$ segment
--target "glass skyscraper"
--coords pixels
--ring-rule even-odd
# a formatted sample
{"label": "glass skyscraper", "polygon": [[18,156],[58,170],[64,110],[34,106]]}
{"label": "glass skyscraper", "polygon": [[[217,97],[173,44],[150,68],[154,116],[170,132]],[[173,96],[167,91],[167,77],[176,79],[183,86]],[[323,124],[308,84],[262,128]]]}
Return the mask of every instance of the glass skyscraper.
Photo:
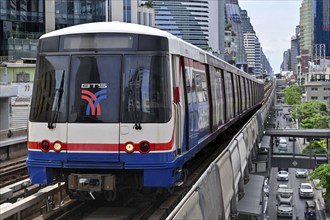
{"label": "glass skyscraper", "polygon": [[[0,56],[7,56],[12,57],[15,59],[36,57],[38,40],[41,35],[48,31],[78,24],[90,22],[105,21],[106,19],[106,0],[56,0],[52,1],[42,0],[0,0]],[[124,6],[129,7],[129,2]],[[47,28],[49,26],[52,28]]]}
{"label": "glass skyscraper", "polygon": [[160,29],[164,30],[178,37],[203,49],[207,49],[209,47],[208,43],[209,33],[209,27],[208,23],[209,17],[209,13],[208,0],[196,0],[182,1],[167,0],[163,1],[153,1],[153,7],[155,10],[155,26]]}
{"label": "glass skyscraper", "polygon": [[227,23],[231,23],[236,35],[235,39],[235,43],[237,46],[236,65],[237,67],[242,69],[247,72],[247,57],[245,52],[244,43],[243,33],[241,23],[241,10],[238,4],[238,0],[226,0],[226,13]]}
{"label": "glass skyscraper", "polygon": [[9,56],[14,58],[23,57],[27,58],[36,56],[38,39],[45,31],[45,27],[44,23],[45,19],[44,6],[44,0],[31,0],[27,1],[11,0],[1,0],[0,3],[0,56]]}
{"label": "glass skyscraper", "polygon": [[91,22],[105,21],[106,17],[106,5],[105,0],[55,0],[55,29],[59,29],[65,27],[74,25],[79,24]]}
{"label": "glass skyscraper", "polygon": [[314,0],[314,44],[325,44],[325,56],[330,57],[330,1],[328,0]]}

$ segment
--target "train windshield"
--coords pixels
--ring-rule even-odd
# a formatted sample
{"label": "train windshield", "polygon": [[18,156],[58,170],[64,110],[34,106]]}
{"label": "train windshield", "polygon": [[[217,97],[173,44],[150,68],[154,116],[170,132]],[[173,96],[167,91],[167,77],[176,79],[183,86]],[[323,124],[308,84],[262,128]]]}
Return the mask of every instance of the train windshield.
{"label": "train windshield", "polygon": [[121,115],[122,122],[127,123],[156,123],[167,122],[169,119],[171,114],[169,77],[168,70],[168,57],[159,55],[125,55],[125,73],[123,83],[123,95]]}
{"label": "train windshield", "polygon": [[69,56],[40,56],[38,63],[38,70],[35,78],[31,108],[30,120],[38,122],[48,122],[50,127],[53,122],[66,122],[66,108],[67,106],[65,102],[63,102],[63,97],[66,97],[68,92],[66,88],[67,88],[67,84],[69,61]]}
{"label": "train windshield", "polygon": [[48,122],[48,128],[54,128],[56,123],[117,123],[119,122],[141,124],[139,123],[153,123],[166,122],[169,120],[171,113],[168,66],[168,56],[158,55],[143,55],[97,55],[47,56],[40,56],[38,66],[34,88],[34,93],[32,98],[30,120],[33,122]]}
{"label": "train windshield", "polygon": [[71,60],[70,93],[68,122],[73,123],[118,123],[119,121],[120,92],[121,62],[121,56],[117,55],[87,56],[81,55],[79,56],[72,56]]}

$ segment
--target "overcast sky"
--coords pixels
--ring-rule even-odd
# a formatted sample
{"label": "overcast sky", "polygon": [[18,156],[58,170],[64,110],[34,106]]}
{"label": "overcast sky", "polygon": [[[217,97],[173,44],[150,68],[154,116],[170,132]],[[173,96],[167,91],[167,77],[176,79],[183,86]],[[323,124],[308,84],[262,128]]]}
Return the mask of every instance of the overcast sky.
{"label": "overcast sky", "polygon": [[239,0],[239,4],[242,10],[247,10],[248,15],[263,49],[264,54],[268,59],[275,73],[280,73],[280,66],[283,60],[283,52],[290,48],[291,41],[291,37],[295,35],[295,29],[298,24],[299,26],[299,10],[302,0]]}

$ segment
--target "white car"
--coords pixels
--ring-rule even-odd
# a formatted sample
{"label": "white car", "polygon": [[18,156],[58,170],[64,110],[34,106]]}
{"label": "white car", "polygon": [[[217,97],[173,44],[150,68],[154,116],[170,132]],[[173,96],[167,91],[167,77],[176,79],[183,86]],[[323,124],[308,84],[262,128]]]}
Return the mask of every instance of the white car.
{"label": "white car", "polygon": [[295,175],[298,179],[299,177],[306,178],[307,176],[307,169],[296,169]]}
{"label": "white car", "polygon": [[289,179],[289,173],[288,172],[284,170],[280,170],[277,175],[277,180],[280,181],[288,181]]}
{"label": "white car", "polygon": [[290,188],[279,188],[277,192],[276,196],[278,200],[285,200],[283,201],[287,200],[291,202],[292,202],[293,192],[294,191]]}
{"label": "white car", "polygon": [[284,184],[279,184],[278,187],[278,189],[282,189],[281,188],[285,189],[289,188],[288,185]]}
{"label": "white car", "polygon": [[293,215],[293,207],[292,200],[280,198],[277,205],[277,216],[288,217],[292,217]]}
{"label": "white car", "polygon": [[311,184],[309,183],[301,183],[299,189],[299,197],[304,197],[313,198],[314,196],[313,188]]}

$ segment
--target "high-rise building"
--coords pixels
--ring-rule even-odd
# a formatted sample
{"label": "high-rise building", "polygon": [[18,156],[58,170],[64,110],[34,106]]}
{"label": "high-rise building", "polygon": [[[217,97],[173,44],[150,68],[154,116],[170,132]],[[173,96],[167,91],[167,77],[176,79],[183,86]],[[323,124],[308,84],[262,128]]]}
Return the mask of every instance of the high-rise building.
{"label": "high-rise building", "polygon": [[244,40],[241,22],[241,10],[238,4],[238,0],[226,0],[226,4],[225,7],[227,23],[229,23],[232,25],[234,33],[235,33],[234,44],[235,44],[237,49],[236,56],[236,66],[246,71],[247,71],[247,58],[244,47]]}
{"label": "high-rise building", "polygon": [[43,34],[58,29],[78,24],[103,21],[119,21],[142,24],[152,26],[154,25],[154,12],[152,8],[141,0],[125,0],[123,1],[111,0],[26,0],[0,0],[0,56],[9,56],[15,59],[23,57],[27,58],[36,57],[38,39]]}
{"label": "high-rise building", "polygon": [[291,71],[291,51],[289,48],[288,50],[283,52],[283,61],[281,65],[281,70],[284,71]]}
{"label": "high-rise building", "polygon": [[241,15],[240,13],[241,19],[241,25],[243,32],[255,32],[253,27],[250,21],[250,16],[249,18],[248,14],[246,10],[241,10]]}
{"label": "high-rise building", "polygon": [[153,6],[155,10],[155,26],[160,29],[164,30],[180,38],[201,48],[205,49],[209,48],[209,41],[208,43],[209,35],[209,5],[207,0],[198,1],[194,0],[188,1],[176,1],[167,0],[163,1],[153,1]]}
{"label": "high-rise building", "polygon": [[317,51],[314,51],[314,45],[324,45],[325,49],[325,53],[324,56],[330,57],[330,0],[303,0],[300,9],[300,50],[308,50],[309,57],[313,57]]}
{"label": "high-rise building", "polygon": [[300,30],[300,50],[304,50],[304,52],[308,51],[308,56],[312,56],[313,49],[313,45],[312,47],[314,41],[313,36],[313,12],[314,14],[313,1],[315,0],[303,0],[300,9],[300,24],[299,22]]}
{"label": "high-rise building", "polygon": [[255,62],[254,73],[256,76],[260,76],[264,73],[262,73],[261,60],[261,45],[259,41],[258,37],[256,37],[255,46]]}
{"label": "high-rise building", "polygon": [[320,44],[318,45],[324,44],[325,48],[325,53],[324,55],[330,58],[330,1],[328,0],[314,0],[314,7],[315,11],[314,16],[314,44]]}
{"label": "high-rise building", "polygon": [[298,74],[298,58],[300,54],[300,50],[299,39],[300,41],[299,34],[299,26],[297,26],[296,29],[296,33],[291,39],[291,47],[290,49],[291,53],[290,55],[291,67],[290,71],[291,70],[295,76],[296,75]]}
{"label": "high-rise building", "polygon": [[35,57],[37,52],[37,46],[38,40],[41,34],[45,33],[45,6],[44,1],[34,0],[26,1],[22,1],[0,0],[0,56],[7,56],[15,58],[20,57]]}
{"label": "high-rise building", "polygon": [[246,54],[247,60],[248,70],[247,72],[252,74],[256,74],[254,70],[256,65],[256,34],[253,32],[245,32],[247,33],[243,33],[244,41],[244,46]]}

